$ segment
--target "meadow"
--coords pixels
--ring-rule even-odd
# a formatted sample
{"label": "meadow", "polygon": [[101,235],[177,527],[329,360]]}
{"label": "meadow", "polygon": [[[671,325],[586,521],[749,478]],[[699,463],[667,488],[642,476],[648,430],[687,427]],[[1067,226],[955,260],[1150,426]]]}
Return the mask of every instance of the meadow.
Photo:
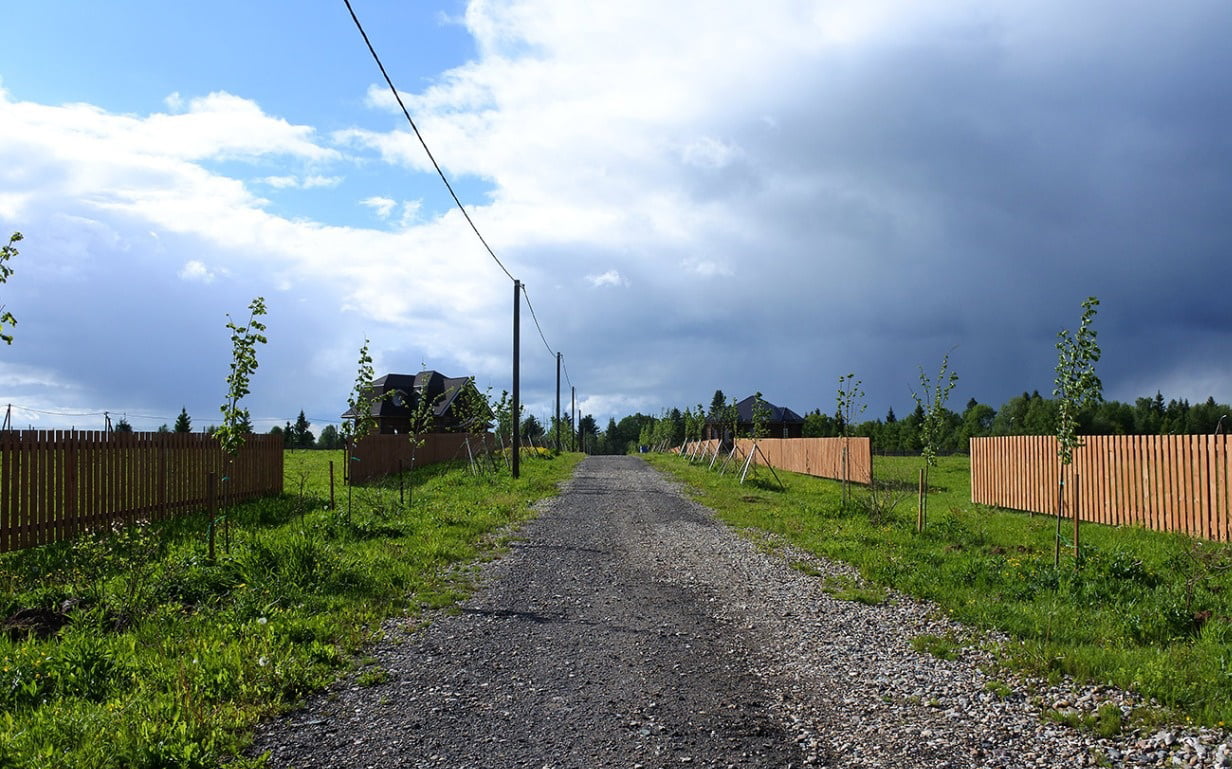
{"label": "meadow", "polygon": [[[74,768],[260,766],[262,759],[242,756],[254,723],[288,709],[345,674],[364,684],[382,676],[359,654],[382,635],[389,617],[412,617],[456,602],[470,590],[471,564],[498,551],[509,527],[530,518],[534,501],[553,494],[582,456],[575,454],[527,459],[516,482],[504,471],[475,475],[456,462],[431,466],[349,492],[341,483],[342,452],[288,451],[285,464],[285,494],[230,508],[214,561],[206,556],[206,515],[133,526],[0,556],[0,617],[11,618],[0,640],[0,767]],[[330,459],[336,467],[335,509],[328,509]]]}
{"label": "meadow", "polygon": [[[720,475],[675,455],[654,455],[649,461],[685,482],[699,502],[716,510],[722,520],[739,529],[767,532],[813,554],[854,564],[871,587],[853,598],[884,601],[886,587],[935,602],[943,612],[971,627],[1001,630],[1013,639],[996,650],[1005,667],[1052,681],[1062,675],[1125,687],[1159,703],[1136,713],[1139,720],[1170,719],[1216,726],[1232,723],[1232,549],[1227,545],[1138,529],[1083,524],[1078,561],[1066,541],[1059,567],[1053,565],[1055,518],[972,505],[970,501],[969,460],[964,456],[942,457],[930,473],[929,517],[923,533],[916,534],[916,474],[923,461],[918,457],[875,457],[873,489],[852,486],[850,499],[844,504],[840,482],[779,471],[785,490],[765,471],[742,486],[732,474]],[[1071,536],[1073,524],[1064,523],[1063,536]]]}

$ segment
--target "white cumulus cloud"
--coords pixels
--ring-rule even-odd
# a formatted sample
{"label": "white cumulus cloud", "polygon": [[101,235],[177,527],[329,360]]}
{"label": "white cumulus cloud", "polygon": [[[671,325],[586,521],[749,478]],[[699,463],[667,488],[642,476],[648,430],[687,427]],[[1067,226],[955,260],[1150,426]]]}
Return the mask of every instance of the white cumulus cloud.
{"label": "white cumulus cloud", "polygon": [[216,275],[208,269],[202,261],[198,260],[189,260],[183,266],[177,275],[183,280],[201,282],[206,284],[211,283],[215,280]]}
{"label": "white cumulus cloud", "polygon": [[616,269],[611,269],[600,274],[588,275],[587,279],[593,287],[614,286],[623,286],[628,284],[625,279]]}
{"label": "white cumulus cloud", "polygon": [[374,196],[359,201],[361,205],[371,208],[380,218],[385,219],[389,217],[396,206],[397,202],[391,198],[379,196]]}

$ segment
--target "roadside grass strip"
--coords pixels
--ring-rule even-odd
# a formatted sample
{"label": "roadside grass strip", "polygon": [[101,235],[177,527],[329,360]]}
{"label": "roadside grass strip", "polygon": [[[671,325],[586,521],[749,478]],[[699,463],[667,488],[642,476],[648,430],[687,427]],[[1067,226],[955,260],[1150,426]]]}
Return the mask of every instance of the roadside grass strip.
{"label": "roadside grass strip", "polygon": [[[916,475],[923,459],[875,457],[876,489],[859,488],[844,506],[840,482],[779,471],[787,490],[765,479],[743,484],[674,455],[651,455],[647,459],[689,486],[695,498],[735,528],[767,531],[812,554],[853,564],[867,582],[936,602],[951,617],[971,627],[1001,630],[1015,640],[1000,647],[998,656],[1007,667],[1054,682],[1066,674],[1078,680],[1111,684],[1159,701],[1179,721],[1209,726],[1232,724],[1232,549],[1228,545],[1133,528],[1083,524],[1080,561],[1063,554],[1059,569],[1052,566],[1055,518],[977,506],[970,502],[968,457],[943,457],[930,472],[929,520],[922,534],[916,534]],[[929,638],[921,646],[937,653]]]}
{"label": "roadside grass strip", "polygon": [[[228,509],[230,548],[219,530],[217,558],[211,563],[206,556],[207,515],[148,525],[121,526],[72,541],[0,556],[0,617],[7,618],[0,640],[0,767],[79,768],[261,766],[264,759],[241,756],[257,721],[287,710],[353,669],[359,685],[371,685],[386,675],[355,657],[380,637],[383,620],[452,604],[469,591],[464,565],[495,551],[503,527],[529,519],[533,501],[552,495],[582,457],[578,453],[524,462],[517,482],[505,471],[476,476],[459,464],[432,465],[403,475],[403,505],[397,479],[353,490],[349,512],[341,478],[342,452],[297,450],[286,455],[284,495]],[[327,510],[330,459],[335,462],[337,510]]]}

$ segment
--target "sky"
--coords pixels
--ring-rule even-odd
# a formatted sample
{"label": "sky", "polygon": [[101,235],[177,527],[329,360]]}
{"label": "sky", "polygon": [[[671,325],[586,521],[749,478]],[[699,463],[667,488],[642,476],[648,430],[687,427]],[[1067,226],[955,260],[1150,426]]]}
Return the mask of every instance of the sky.
{"label": "sky", "polygon": [[0,301],[17,319],[13,345],[0,347],[0,409],[11,403],[14,427],[102,429],[105,413],[150,431],[187,409],[197,429],[219,422],[231,352],[227,316],[242,322],[253,297],[265,297],[268,330],[246,404],[259,432],[306,414],[317,432],[344,412],[366,338],[379,375],[432,369],[475,379],[495,396],[512,386],[513,276],[527,287],[521,310],[521,400],[541,420],[553,413],[557,350],[583,413],[606,420],[760,392],[776,406],[833,412],[839,375],[860,379],[869,418],[910,411],[922,368],[932,376],[946,353],[959,377],[950,406],[975,398],[996,408],[1022,391],[1052,391],[1058,330],[1076,328],[1085,297],[1100,298],[1096,319],[1105,397],[1131,401],[1144,394],[1232,403],[1232,45],[1232,6],[1222,0],[1167,3],[865,0],[575,3],[571,0],[353,1],[353,6],[422,134],[498,261],[486,251],[453,203],[376,67],[342,0],[292,3],[53,0],[5,4],[0,15],[0,234],[24,233]]}

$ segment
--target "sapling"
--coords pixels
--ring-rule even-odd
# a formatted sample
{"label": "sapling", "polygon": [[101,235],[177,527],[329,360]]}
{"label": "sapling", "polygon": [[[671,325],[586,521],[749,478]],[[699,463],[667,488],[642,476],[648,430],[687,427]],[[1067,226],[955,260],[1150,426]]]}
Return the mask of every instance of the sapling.
{"label": "sapling", "polygon": [[922,447],[921,454],[925,461],[920,481],[917,531],[922,531],[926,522],[929,468],[936,466],[936,456],[945,419],[945,404],[958,379],[958,375],[949,369],[948,351],[943,358],[936,380],[930,380],[921,366],[919,372],[922,396],[913,391],[912,396],[917,405],[925,412],[920,427],[920,434]]}
{"label": "sapling", "polygon": [[696,451],[694,451],[695,459],[697,454],[701,451],[700,443],[704,437],[705,429],[707,418],[702,404],[698,402],[694,415],[694,433],[695,439],[699,444]]}
{"label": "sapling", "polygon": [[769,432],[768,425],[771,414],[770,408],[762,398],[762,393],[759,391],[755,393],[754,400],[752,407],[752,439],[759,440],[768,437]]}
{"label": "sapling", "polygon": [[[255,297],[249,305],[250,317],[244,325],[239,325],[227,314],[228,322],[225,326],[230,330],[233,349],[233,356],[227,379],[228,391],[226,400],[220,408],[224,422],[213,433],[227,456],[228,475],[233,467],[236,456],[245,443],[251,430],[251,422],[248,410],[240,406],[241,400],[249,394],[251,377],[258,367],[256,344],[266,344],[265,326],[259,319],[267,314],[263,297]],[[215,519],[211,518],[209,541],[210,557],[213,560]],[[223,481],[227,481],[229,476],[224,476]]]}
{"label": "sapling", "polygon": [[[7,282],[8,277],[12,275],[13,271],[6,263],[11,258],[19,253],[14,244],[22,240],[24,236],[19,232],[15,232],[11,236],[7,245],[0,247],[0,284]],[[5,309],[5,305],[0,305],[0,340],[11,346],[14,336],[3,331],[5,327],[14,328],[17,322],[13,314]]]}
{"label": "sapling", "polygon": [[843,439],[842,458],[842,501],[845,506],[849,500],[849,442],[853,417],[858,417],[867,407],[861,400],[865,392],[861,389],[862,381],[855,378],[854,373],[839,376],[836,397],[836,417],[840,430],[840,435]]}
{"label": "sapling", "polygon": [[[1053,394],[1058,400],[1057,438],[1060,469],[1056,531],[1054,546],[1054,567],[1059,566],[1061,539],[1061,520],[1063,512],[1063,494],[1066,470],[1073,463],[1073,450],[1084,445],[1077,433],[1077,416],[1085,406],[1098,404],[1102,399],[1102,383],[1096,374],[1094,364],[1101,358],[1101,351],[1096,340],[1097,332],[1089,326],[1096,315],[1099,299],[1090,295],[1081,305],[1083,309],[1078,330],[1072,334],[1067,328],[1059,332],[1056,347],[1058,354]],[[1074,554],[1077,568],[1079,553],[1079,520],[1078,497],[1074,494]]]}
{"label": "sapling", "polygon": [[411,448],[410,470],[414,472],[417,452],[426,442],[426,436],[436,425],[436,408],[444,396],[443,392],[435,398],[429,399],[426,384],[423,392],[419,393],[412,408],[408,421],[408,438]]}
{"label": "sapling", "polygon": [[490,401],[490,393],[479,392],[473,377],[469,377],[463,385],[454,400],[453,410],[457,418],[457,429],[467,433],[466,444],[468,451],[468,458],[472,472],[478,472],[482,467],[482,463],[476,461],[470,443],[470,434],[486,434],[487,427],[493,418],[493,412]]}
{"label": "sapling", "polygon": [[349,480],[351,474],[348,462],[357,461],[353,453],[357,443],[377,428],[377,420],[372,414],[372,407],[385,398],[386,393],[375,393],[372,384],[375,378],[373,360],[369,352],[369,341],[366,337],[359,353],[357,374],[354,386],[348,398],[349,412],[355,415],[354,420],[342,422],[341,434],[348,464],[346,471],[347,482],[347,518],[351,515],[352,485]]}
{"label": "sapling", "polygon": [[[503,456],[507,438],[512,450],[512,432],[513,428],[512,401],[508,391],[503,390],[500,396],[495,402],[493,410],[496,423],[496,432],[498,444]],[[572,417],[566,414],[564,418],[569,425],[570,434],[572,435]],[[511,458],[506,457],[506,465],[510,466]]]}

